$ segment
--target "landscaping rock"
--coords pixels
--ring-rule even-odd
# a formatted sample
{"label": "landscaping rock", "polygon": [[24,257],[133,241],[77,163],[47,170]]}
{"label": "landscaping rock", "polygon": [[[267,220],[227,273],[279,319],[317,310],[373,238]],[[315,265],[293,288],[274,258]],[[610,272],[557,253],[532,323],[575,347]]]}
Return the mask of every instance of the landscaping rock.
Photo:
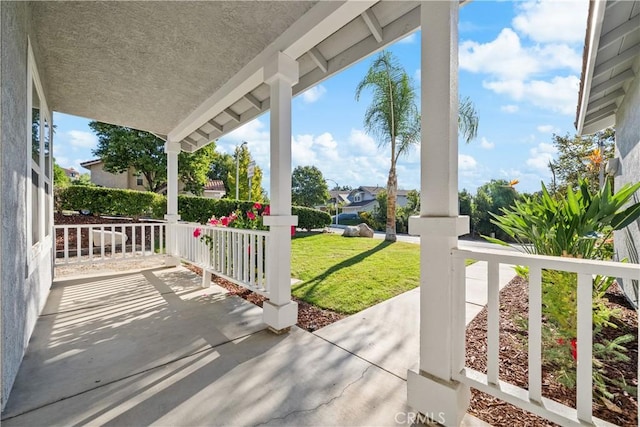
{"label": "landscaping rock", "polygon": [[360,233],[359,227],[355,226],[348,226],[344,229],[343,236],[344,237],[359,237]]}
{"label": "landscaping rock", "polygon": [[357,226],[359,230],[359,236],[362,237],[373,238],[374,234],[374,230],[366,224],[362,223]]}

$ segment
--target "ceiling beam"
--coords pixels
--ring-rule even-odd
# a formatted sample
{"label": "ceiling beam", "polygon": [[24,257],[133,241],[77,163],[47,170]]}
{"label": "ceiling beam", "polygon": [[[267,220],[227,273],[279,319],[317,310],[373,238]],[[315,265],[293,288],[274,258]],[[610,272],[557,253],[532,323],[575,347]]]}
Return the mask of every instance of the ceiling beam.
{"label": "ceiling beam", "polygon": [[253,105],[256,109],[261,110],[262,110],[262,102],[260,101],[254,96],[250,93],[248,93],[244,95],[244,98]]}
{"label": "ceiling beam", "polygon": [[383,39],[383,30],[380,24],[375,15],[371,9],[366,9],[361,15],[361,16],[372,34],[379,44]]}
{"label": "ceiling beam", "polygon": [[320,83],[329,77],[359,61],[363,58],[378,51],[384,47],[403,38],[420,27],[420,6],[418,6],[384,27],[384,38],[380,44],[373,37],[368,37],[340,53],[328,61],[328,72],[324,73],[316,67],[306,74],[300,77],[299,82],[293,89],[295,95],[305,91],[310,87]]}
{"label": "ceiling beam", "polygon": [[591,94],[596,95],[609,89],[625,82],[634,78],[635,74],[631,68],[607,80],[602,83],[595,86],[591,89]]}
{"label": "ceiling beam", "polygon": [[207,122],[207,123],[214,127],[214,128],[220,132],[223,132],[223,126],[214,121],[214,119],[212,119]]}
{"label": "ceiling beam", "polygon": [[640,43],[624,51],[612,58],[598,65],[594,68],[593,79],[594,79],[604,74],[627,61],[634,59],[640,52]]}
{"label": "ceiling beam", "polygon": [[587,111],[591,111],[600,108],[609,104],[610,103],[614,102],[619,98],[625,96],[625,91],[621,88],[607,95],[588,104]]}
{"label": "ceiling beam", "polygon": [[189,144],[194,147],[197,146],[197,141],[196,141],[189,137],[185,137],[183,141]]}
{"label": "ceiling beam", "polygon": [[325,74],[328,70],[328,62],[322,54],[317,47],[314,47],[307,52],[311,58],[322,71]]}
{"label": "ceiling beam", "polygon": [[205,138],[205,139],[209,137],[209,134],[208,134],[200,129],[200,128],[196,129],[195,132],[203,138]]}
{"label": "ceiling beam", "polygon": [[232,108],[228,108],[224,109],[224,112],[231,117],[234,121],[239,122],[241,121],[241,116],[230,109]]}
{"label": "ceiling beam", "polygon": [[585,119],[585,123],[589,123],[593,121],[598,120],[607,116],[612,115],[614,114],[617,108],[617,104],[612,104],[602,109],[590,114],[586,115]]}
{"label": "ceiling beam", "polygon": [[598,49],[601,50],[607,47],[625,36],[638,29],[639,24],[637,17],[634,19],[632,19],[617,27],[605,34],[601,36],[599,45]]}

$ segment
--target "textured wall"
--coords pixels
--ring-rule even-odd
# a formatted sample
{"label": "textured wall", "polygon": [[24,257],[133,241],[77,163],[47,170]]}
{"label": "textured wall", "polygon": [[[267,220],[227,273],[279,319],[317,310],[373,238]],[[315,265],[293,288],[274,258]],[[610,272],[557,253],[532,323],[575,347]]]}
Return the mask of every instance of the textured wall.
{"label": "textured wall", "polygon": [[[620,167],[615,179],[615,184],[617,188],[626,183],[635,183],[640,181],[640,79],[639,74],[640,60],[635,63],[636,77],[627,91],[627,95],[618,111],[616,121],[616,155],[620,160]],[[637,255],[640,250],[640,219],[629,226],[627,230],[615,232],[614,245],[618,259],[629,258],[630,262],[638,262]],[[629,298],[637,302],[637,296],[633,290],[633,285],[628,281],[624,281],[623,287]],[[636,200],[640,202],[640,194],[636,193]]]}
{"label": "textured wall", "polygon": [[[0,254],[2,335],[1,340],[2,362],[1,373],[2,377],[1,404],[5,405],[39,313],[44,305],[51,284],[52,266],[51,238],[42,242],[39,252],[32,258],[32,249],[27,247],[26,222],[26,189],[28,125],[26,116],[27,106],[27,38],[30,22],[29,5],[25,2],[2,2],[0,23],[2,60],[0,64],[0,127],[0,153],[2,186],[0,186],[1,211]],[[40,78],[45,80],[41,69]],[[37,56],[37,49],[34,45],[34,52]]]}
{"label": "textured wall", "polygon": [[91,166],[91,182],[97,185],[110,188],[128,189],[128,180],[127,173],[113,174],[108,172],[103,169],[104,163],[100,163],[95,165]]}

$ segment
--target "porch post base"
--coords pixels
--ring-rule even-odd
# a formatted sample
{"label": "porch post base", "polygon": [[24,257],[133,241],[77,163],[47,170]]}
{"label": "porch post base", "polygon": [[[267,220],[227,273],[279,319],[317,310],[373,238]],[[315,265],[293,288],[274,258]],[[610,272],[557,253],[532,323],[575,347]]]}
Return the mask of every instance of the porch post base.
{"label": "porch post base", "polygon": [[286,332],[286,330],[297,323],[298,305],[296,302],[290,301],[283,305],[278,306],[269,301],[265,301],[263,304],[263,320],[269,327],[269,329],[276,333],[281,333]]}
{"label": "porch post base", "polygon": [[212,273],[203,268],[202,271],[202,280],[201,287],[204,288],[209,288],[211,285]]}
{"label": "porch post base", "polygon": [[408,405],[424,416],[446,426],[459,426],[469,406],[471,394],[469,387],[457,382],[452,381],[448,382],[413,371],[409,369],[407,381]]}
{"label": "porch post base", "polygon": [[164,265],[167,267],[175,267],[180,266],[181,262],[179,258],[172,255],[166,255],[164,259]]}

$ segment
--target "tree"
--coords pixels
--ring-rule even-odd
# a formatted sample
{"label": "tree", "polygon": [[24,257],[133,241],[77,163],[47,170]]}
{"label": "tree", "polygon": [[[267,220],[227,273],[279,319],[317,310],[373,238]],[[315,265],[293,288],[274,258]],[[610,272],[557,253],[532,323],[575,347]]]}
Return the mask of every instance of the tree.
{"label": "tree", "polygon": [[[227,196],[228,198],[231,193],[228,180],[228,176],[231,172],[235,173],[235,162],[234,157],[229,154],[223,153],[217,153],[216,157],[213,160],[210,165],[210,168],[207,174],[208,179],[213,180],[221,180],[224,184]],[[236,196],[234,190],[234,194],[232,197]]]}
{"label": "tree", "polygon": [[373,92],[373,99],[365,114],[364,123],[366,131],[376,136],[380,146],[390,146],[390,166],[387,183],[387,207],[386,232],[385,241],[396,241],[396,228],[395,222],[397,194],[397,177],[396,166],[398,158],[407,152],[411,146],[417,144],[420,138],[420,120],[416,103],[416,94],[410,78],[406,72],[397,62],[390,52],[382,51],[374,60],[364,78],[357,86],[355,97],[358,102],[363,91],[370,88]]}
{"label": "tree", "polygon": [[204,190],[204,186],[208,179],[208,173],[215,158],[219,155],[215,150],[215,143],[212,142],[193,153],[181,152],[178,160],[179,178],[185,185],[184,190],[196,195],[201,196]]}
{"label": "tree", "polygon": [[235,198],[236,186],[236,159],[238,159],[239,167],[239,200],[249,200],[262,202],[265,201],[266,195],[261,185],[263,173],[260,167],[256,165],[254,168],[254,174],[251,181],[251,193],[249,198],[249,191],[248,168],[249,164],[252,160],[250,152],[247,146],[244,144],[236,148],[233,157],[232,169],[227,173],[227,179],[229,186],[228,198]]}
{"label": "tree", "polygon": [[162,188],[167,181],[166,170],[166,155],[164,151],[164,141],[150,133],[126,127],[93,121],[88,125],[98,136],[98,147],[92,152],[104,162],[104,169],[111,173],[122,173],[133,167],[136,173],[144,175],[147,183],[146,190],[155,192]]}
{"label": "tree", "polygon": [[565,194],[568,187],[577,190],[580,178],[585,178],[589,183],[589,189],[596,192],[599,187],[599,176],[600,168],[604,167],[604,163],[614,155],[615,129],[610,128],[592,135],[582,137],[578,136],[570,137],[568,133],[564,136],[553,135],[553,143],[558,152],[558,158],[548,163],[553,176],[551,187],[553,193]]}
{"label": "tree", "polygon": [[499,233],[498,237],[502,239],[506,237],[500,229],[491,222],[492,218],[491,213],[501,216],[501,209],[511,207],[518,198],[518,194],[511,183],[505,180],[492,180],[478,188],[476,195],[473,199],[472,212],[472,222],[475,231],[483,235],[489,235],[492,233]]}
{"label": "tree", "polygon": [[327,184],[320,170],[314,166],[297,166],[292,173],[292,203],[299,206],[314,207],[325,203],[330,197]]}
{"label": "tree", "polygon": [[[146,190],[156,192],[165,188],[167,177],[167,166],[166,155],[164,151],[164,141],[151,133],[130,128],[93,121],[89,125],[98,136],[98,147],[92,152],[104,162],[104,169],[111,173],[122,173],[132,167],[136,173],[143,174],[147,181]],[[215,150],[215,144],[213,142],[193,153],[180,152],[178,161],[179,177],[185,186],[185,190],[197,195],[202,194],[203,189],[211,163],[217,154]]]}
{"label": "tree", "polygon": [[57,164],[54,159],[53,167],[54,177],[54,186],[62,188],[63,187],[68,187],[71,183],[70,178],[66,174],[63,168]]}
{"label": "tree", "polygon": [[459,192],[458,198],[459,202],[459,215],[472,216],[472,210],[473,198],[471,194],[465,189]]}
{"label": "tree", "polygon": [[[396,241],[395,217],[397,194],[397,178],[396,165],[399,157],[408,152],[409,148],[420,142],[420,119],[416,103],[416,94],[411,79],[390,52],[382,51],[374,60],[364,78],[357,86],[355,96],[358,101],[364,89],[370,89],[373,93],[373,99],[365,114],[364,122],[366,131],[374,135],[380,146],[390,146],[390,166],[387,184],[387,209],[386,232],[385,241]],[[458,125],[467,143],[477,135],[478,121],[477,114],[473,105],[469,99],[465,98],[460,103]]]}

